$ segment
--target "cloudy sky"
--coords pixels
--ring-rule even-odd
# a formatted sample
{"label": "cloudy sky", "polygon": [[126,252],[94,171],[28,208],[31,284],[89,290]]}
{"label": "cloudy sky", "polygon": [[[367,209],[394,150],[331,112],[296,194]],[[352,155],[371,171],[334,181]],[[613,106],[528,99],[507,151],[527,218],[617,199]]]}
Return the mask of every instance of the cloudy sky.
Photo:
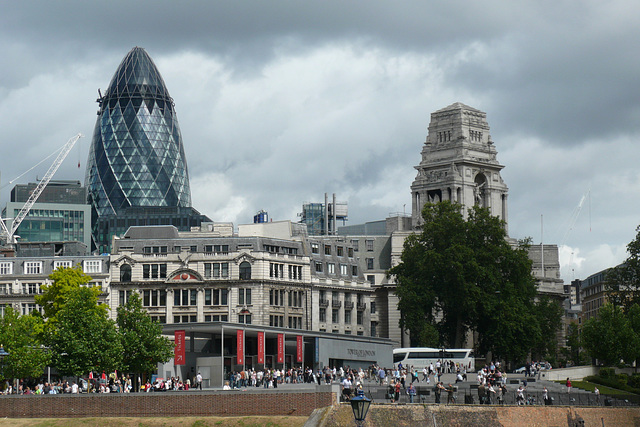
{"label": "cloudy sky", "polygon": [[[338,200],[349,202],[349,225],[380,219],[394,212],[410,211],[410,189],[432,112],[458,101],[486,112],[509,193],[510,236],[541,241],[541,216],[544,222],[544,242],[561,245],[562,276],[566,281],[587,276],[621,261],[640,221],[640,84],[640,55],[633,49],[640,37],[640,4],[636,1],[458,1],[436,2],[414,1],[138,1],[0,1],[0,200],[4,206],[14,179],[49,155],[80,131],[86,136],[68,157],[55,178],[84,180],[86,159],[96,117],[97,88],[105,89],[122,58],[134,46],[144,47],[156,63],[176,104],[189,168],[194,207],[217,221],[251,222],[254,212],[264,208],[274,220],[296,219],[304,201],[323,201],[324,193],[337,193]],[[51,158],[14,182],[33,181],[45,173]]]}

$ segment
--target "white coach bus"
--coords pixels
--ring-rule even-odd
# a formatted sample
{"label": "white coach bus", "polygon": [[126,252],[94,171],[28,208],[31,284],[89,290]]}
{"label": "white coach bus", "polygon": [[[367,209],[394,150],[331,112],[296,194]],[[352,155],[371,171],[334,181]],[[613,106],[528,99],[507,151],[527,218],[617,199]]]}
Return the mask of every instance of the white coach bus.
{"label": "white coach bus", "polygon": [[412,367],[417,370],[421,370],[425,367],[428,367],[432,362],[435,367],[437,361],[452,361],[465,368],[469,372],[475,372],[475,363],[473,349],[444,349],[421,347],[413,348],[398,348],[393,350],[393,361],[395,366],[402,362],[403,367]]}

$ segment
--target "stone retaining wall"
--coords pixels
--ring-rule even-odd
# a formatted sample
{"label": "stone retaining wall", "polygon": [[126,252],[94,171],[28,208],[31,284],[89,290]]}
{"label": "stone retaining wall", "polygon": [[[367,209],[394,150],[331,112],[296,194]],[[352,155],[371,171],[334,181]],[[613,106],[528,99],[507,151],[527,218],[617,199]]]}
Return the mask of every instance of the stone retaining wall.
{"label": "stone retaining wall", "polygon": [[91,417],[201,416],[293,415],[298,416],[309,416],[315,408],[330,406],[335,404],[335,394],[330,387],[318,390],[278,392],[269,390],[265,392],[252,391],[152,393],[128,394],[100,394],[25,396],[0,396],[0,417],[15,418],[58,418]]}
{"label": "stone retaining wall", "polygon": [[[372,405],[364,427],[391,426],[395,427],[412,426],[437,427],[444,426],[481,426],[485,427],[558,426],[578,427],[585,426],[605,426],[609,427],[640,426],[640,408],[569,407],[521,406],[478,406],[414,405],[395,405],[378,404]],[[354,422],[352,410],[349,405],[343,404],[332,409],[318,425],[323,426],[352,426]]]}

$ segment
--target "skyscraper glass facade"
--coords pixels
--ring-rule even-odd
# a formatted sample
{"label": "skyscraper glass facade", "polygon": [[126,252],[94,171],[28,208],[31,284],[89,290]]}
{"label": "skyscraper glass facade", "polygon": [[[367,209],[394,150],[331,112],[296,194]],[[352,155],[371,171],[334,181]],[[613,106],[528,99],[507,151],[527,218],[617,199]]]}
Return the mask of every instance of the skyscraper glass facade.
{"label": "skyscraper glass facade", "polygon": [[107,215],[117,215],[120,209],[130,207],[191,207],[191,197],[184,148],[173,101],[157,68],[144,49],[135,46],[123,59],[103,96],[98,99],[99,109],[87,166],[85,184],[88,190],[88,197],[95,218]]}

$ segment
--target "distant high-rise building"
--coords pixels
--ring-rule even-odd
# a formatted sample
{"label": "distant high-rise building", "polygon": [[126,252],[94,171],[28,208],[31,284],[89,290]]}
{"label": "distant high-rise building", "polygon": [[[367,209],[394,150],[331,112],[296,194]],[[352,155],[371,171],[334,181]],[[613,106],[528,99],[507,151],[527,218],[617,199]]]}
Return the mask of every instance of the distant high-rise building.
{"label": "distant high-rise building", "polygon": [[329,201],[328,194],[325,192],[325,203],[304,203],[302,207],[302,211],[299,215],[301,218],[300,222],[307,225],[308,235],[331,235],[336,234],[337,228],[337,221],[341,221],[344,226],[348,216],[348,206],[347,202],[336,202],[335,192],[333,195],[333,202]]}
{"label": "distant high-rise building", "polygon": [[[44,189],[16,231],[16,235],[20,237],[20,242],[65,242],[78,241],[89,247],[91,243],[90,227],[91,221],[90,207],[87,203],[87,195],[86,188],[78,181],[50,181]],[[21,210],[37,186],[37,183],[17,184],[12,190],[10,199],[3,211],[2,217],[7,218],[7,225],[10,229],[14,219]]]}
{"label": "distant high-rise building", "polygon": [[[158,219],[159,224],[174,224],[181,229],[200,224],[204,216],[191,209],[191,195],[183,143],[173,101],[157,68],[144,49],[136,46],[125,56],[115,73],[104,95],[100,94],[98,116],[95,127],[86,172],[86,184],[88,191],[88,199],[92,207],[92,218],[94,243],[102,253],[108,251],[111,235],[124,233],[129,225],[138,225],[131,216],[133,211],[145,218],[154,218],[154,208],[162,208],[162,214]],[[119,228],[116,218],[128,217],[126,222]]]}

